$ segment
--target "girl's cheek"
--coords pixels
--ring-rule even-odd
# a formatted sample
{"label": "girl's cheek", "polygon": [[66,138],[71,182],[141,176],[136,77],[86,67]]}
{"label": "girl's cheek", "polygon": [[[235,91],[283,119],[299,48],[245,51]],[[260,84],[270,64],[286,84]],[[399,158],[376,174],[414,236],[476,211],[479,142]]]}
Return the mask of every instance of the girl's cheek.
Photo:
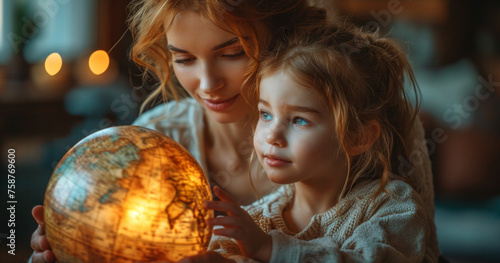
{"label": "girl's cheek", "polygon": [[262,128],[258,125],[256,128],[253,139],[254,148],[259,154],[261,151],[262,146],[265,141],[265,133]]}

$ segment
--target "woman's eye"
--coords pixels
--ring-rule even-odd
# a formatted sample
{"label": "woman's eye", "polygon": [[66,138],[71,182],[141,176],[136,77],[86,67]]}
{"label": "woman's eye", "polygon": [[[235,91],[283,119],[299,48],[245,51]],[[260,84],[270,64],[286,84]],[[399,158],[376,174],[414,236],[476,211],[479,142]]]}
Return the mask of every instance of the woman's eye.
{"label": "woman's eye", "polygon": [[272,116],[268,113],[263,111],[260,111],[260,118],[263,120],[272,120]]}
{"label": "woman's eye", "polygon": [[295,118],[293,121],[293,123],[298,125],[301,126],[306,126],[310,124],[309,121],[306,120],[302,118]]}
{"label": "woman's eye", "polygon": [[236,53],[231,53],[222,55],[222,57],[233,58],[237,58],[242,56],[246,54],[244,50],[242,50]]}
{"label": "woman's eye", "polygon": [[195,61],[195,58],[187,58],[185,59],[177,59],[173,60],[173,62],[178,64],[185,65],[189,64]]}

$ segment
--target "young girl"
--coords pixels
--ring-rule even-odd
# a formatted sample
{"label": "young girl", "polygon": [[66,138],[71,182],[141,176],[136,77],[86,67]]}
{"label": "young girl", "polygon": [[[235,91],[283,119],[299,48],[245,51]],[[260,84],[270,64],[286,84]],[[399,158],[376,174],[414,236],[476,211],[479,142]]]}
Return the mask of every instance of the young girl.
{"label": "young girl", "polygon": [[224,226],[215,230],[209,249],[236,260],[244,257],[262,262],[437,262],[439,254],[432,215],[426,208],[421,196],[412,185],[412,179],[398,174],[399,157],[408,157],[408,143],[414,140],[411,130],[417,111],[407,102],[403,85],[406,76],[413,82],[413,75],[404,54],[390,41],[348,26],[320,25],[302,30],[284,43],[276,43],[270,55],[263,59],[258,77],[259,87],[254,91],[258,110],[258,119],[254,136],[255,153],[271,182],[283,185],[279,190],[242,210],[228,194],[216,187],[214,191],[221,201],[207,202],[207,208],[225,212],[228,216],[211,219],[210,224]]}

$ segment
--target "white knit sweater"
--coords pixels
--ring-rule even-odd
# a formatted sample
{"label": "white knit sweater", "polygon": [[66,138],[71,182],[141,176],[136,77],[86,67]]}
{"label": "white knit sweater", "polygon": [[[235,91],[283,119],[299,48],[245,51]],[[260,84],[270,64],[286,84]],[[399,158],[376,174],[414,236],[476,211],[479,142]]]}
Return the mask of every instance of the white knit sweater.
{"label": "white knit sweater", "polygon": [[[272,254],[270,262],[282,262],[286,263],[301,262],[437,262],[439,254],[433,218],[429,214],[419,194],[409,185],[399,180],[392,181],[385,187],[386,191],[381,193],[374,200],[372,197],[378,188],[379,180],[356,185],[348,195],[335,206],[325,213],[314,216],[308,226],[299,233],[294,233],[288,229],[282,216],[283,210],[292,199],[292,195],[283,187],[251,205],[244,207],[265,233],[272,235]],[[239,262],[255,262],[242,257],[238,246],[234,240],[219,236],[213,236],[209,248]]]}

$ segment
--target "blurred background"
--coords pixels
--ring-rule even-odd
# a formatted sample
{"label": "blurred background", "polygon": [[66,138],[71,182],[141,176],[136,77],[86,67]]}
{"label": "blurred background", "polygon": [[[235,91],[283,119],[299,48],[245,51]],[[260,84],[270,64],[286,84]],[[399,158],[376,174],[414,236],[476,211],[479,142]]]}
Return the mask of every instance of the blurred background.
{"label": "blurred background", "polygon": [[[132,41],[126,25],[128,0],[0,0],[0,143],[2,175],[1,186],[0,258],[9,262],[25,262],[31,253],[29,239],[37,224],[31,216],[32,207],[43,202],[44,191],[53,169],[64,153],[78,141],[91,133],[110,126],[130,124],[138,116],[140,105],[151,90],[151,83],[143,83],[139,71],[127,56]],[[397,40],[407,53],[421,91],[420,114],[426,131],[427,145],[432,160],[436,195],[436,221],[439,244],[443,254],[450,262],[500,262],[500,2],[491,0],[477,1],[465,0],[316,0],[315,3],[347,16],[358,25],[378,29],[381,33]],[[15,150],[16,172],[15,190],[16,256],[7,255],[8,217],[7,177],[6,172],[9,149]]]}

